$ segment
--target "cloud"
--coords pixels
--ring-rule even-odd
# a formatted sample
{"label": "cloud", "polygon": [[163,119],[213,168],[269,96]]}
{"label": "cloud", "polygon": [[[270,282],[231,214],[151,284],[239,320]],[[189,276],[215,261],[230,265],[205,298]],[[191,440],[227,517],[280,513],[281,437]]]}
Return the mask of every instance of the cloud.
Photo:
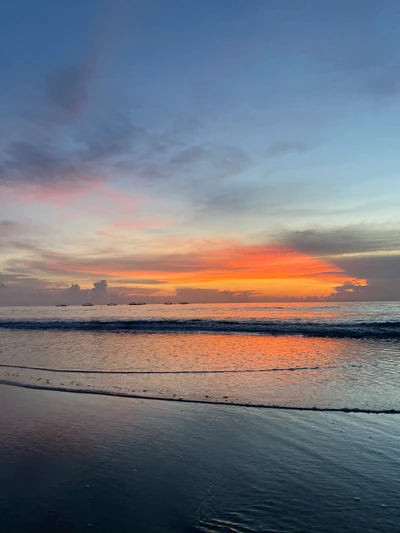
{"label": "cloud", "polygon": [[317,213],[315,208],[319,194],[318,190],[313,182],[300,182],[285,180],[279,180],[274,177],[275,181],[271,179],[253,182],[232,183],[228,181],[200,186],[190,192],[196,205],[196,209],[193,215],[195,222],[214,222],[231,217],[235,220],[240,215],[258,216],[258,225],[262,216],[265,221],[269,218],[292,218],[301,215],[308,215]]}
{"label": "cloud", "polygon": [[334,301],[380,301],[400,299],[400,231],[392,227],[352,226],[323,230],[307,230],[290,232],[280,235],[279,242],[292,248],[302,253],[326,259],[340,269],[349,279],[342,284],[334,287],[334,292],[326,299]]}
{"label": "cloud", "polygon": [[21,274],[13,274],[1,273],[0,278],[1,289],[0,296],[0,305],[4,306],[9,305],[53,305],[61,303],[65,303],[69,305],[80,305],[88,301],[98,304],[104,304],[111,300],[116,301],[121,303],[126,302],[123,295],[115,287],[108,291],[108,284],[106,280],[102,280],[98,282],[93,282],[93,289],[85,289],[75,282],[66,288],[64,283],[52,282],[32,276]]}
{"label": "cloud", "polygon": [[0,276],[2,287],[0,294],[0,306],[17,305],[44,305],[51,304],[52,300],[52,295],[50,289],[52,288],[52,284],[45,280],[29,276],[1,273]]}
{"label": "cloud", "polygon": [[83,181],[87,181],[93,178],[88,171],[84,172],[84,168],[80,167],[77,154],[71,154],[48,143],[37,141],[17,141],[10,143],[0,156],[0,184],[9,186],[22,183],[32,186],[47,186],[51,185],[56,187],[64,183],[72,184],[76,185]]}
{"label": "cloud", "polygon": [[171,159],[170,163],[172,163],[172,165],[183,166],[191,165],[196,164],[200,162],[209,155],[205,148],[198,146],[186,148]]}
{"label": "cloud", "polygon": [[54,102],[64,110],[75,115],[84,107],[88,97],[89,87],[88,87],[91,76],[89,68],[83,64],[69,66],[59,70],[48,79],[47,90],[47,94],[50,100]]}
{"label": "cloud", "polygon": [[288,155],[293,154],[300,154],[306,151],[309,148],[304,143],[297,141],[277,141],[270,145],[265,154],[269,157],[275,157]]}
{"label": "cloud", "polygon": [[91,289],[90,294],[93,300],[94,301],[100,303],[104,303],[107,298],[107,290],[108,284],[106,280],[100,280],[102,281],[94,282],[93,285],[93,289]]}
{"label": "cloud", "polygon": [[145,131],[134,126],[130,120],[114,115],[104,121],[94,121],[90,128],[82,127],[68,133],[55,131],[51,128],[42,134],[26,134],[18,140],[12,140],[0,150],[0,185],[11,187],[20,186],[33,187],[39,189],[82,188],[91,183],[100,181],[111,180],[121,174],[120,163],[121,159],[134,160],[136,156],[132,144],[140,138],[145,138]]}
{"label": "cloud", "polygon": [[187,301],[191,303],[215,303],[248,302],[254,291],[236,291],[213,289],[191,288],[176,288],[176,296],[179,301]]}
{"label": "cloud", "polygon": [[306,254],[310,254],[316,256],[332,256],[336,255],[400,250],[400,230],[393,228],[362,226],[348,226],[348,227],[329,229],[315,229],[287,232],[278,236],[278,240],[284,245]]}
{"label": "cloud", "polygon": [[66,303],[73,304],[80,304],[85,302],[88,300],[94,303],[101,304],[107,303],[109,296],[107,291],[108,285],[107,280],[101,280],[93,283],[93,289],[81,289],[80,285],[76,283],[70,284],[72,285],[60,294],[60,298]]}
{"label": "cloud", "polygon": [[368,280],[366,284],[362,284],[355,282],[348,281],[341,285],[334,287],[334,293],[323,299],[327,301],[347,301],[351,302],[364,301],[400,301],[400,276],[395,279],[390,279]]}
{"label": "cloud", "polygon": [[81,141],[84,147],[81,153],[81,157],[84,162],[98,163],[107,161],[116,163],[120,157],[125,157],[134,159],[134,155],[139,153],[139,148],[145,143],[149,141],[149,135],[145,129],[134,125],[130,119],[125,116],[118,114],[101,124],[95,124],[95,127],[87,128],[77,134],[76,139]]}
{"label": "cloud", "polygon": [[175,223],[172,221],[140,221],[118,220],[113,222],[109,228],[104,229],[97,232],[98,235],[106,237],[114,237],[119,234],[127,232],[131,234],[136,231],[141,230],[153,230],[157,228],[163,228],[168,227],[173,225]]}
{"label": "cloud", "polygon": [[18,191],[28,191],[28,195],[35,198],[38,191],[42,197],[38,200],[60,204],[59,191],[72,194],[96,183],[104,183],[122,180],[128,185],[143,189],[162,184],[164,194],[176,195],[177,191],[182,195],[190,196],[194,190],[202,190],[211,184],[239,174],[251,166],[252,162],[246,153],[238,147],[221,145],[201,145],[192,141],[190,132],[185,136],[174,123],[167,129],[156,130],[134,123],[129,113],[125,115],[110,111],[101,116],[84,118],[65,129],[47,121],[18,129],[18,134],[8,136],[0,149],[0,185]]}
{"label": "cloud", "polygon": [[33,245],[33,249],[25,248],[29,254],[24,260],[10,260],[5,264],[8,271],[15,274],[22,274],[34,273],[38,276],[78,277],[103,276],[141,281],[144,286],[149,279],[172,284],[226,280],[301,279],[338,280],[343,279],[341,268],[332,264],[277,245],[248,246],[222,242],[210,243],[193,243],[183,251],[175,250],[160,252],[156,249],[152,252],[120,255],[111,251],[93,251],[85,257],[80,257],[49,251]]}
{"label": "cloud", "polygon": [[350,276],[354,278],[372,280],[377,279],[384,280],[400,279],[400,249],[397,254],[379,255],[363,255],[351,257],[346,257],[334,259],[335,264],[341,268]]}
{"label": "cloud", "polygon": [[59,299],[58,303],[66,303],[70,305],[76,305],[84,303],[87,299],[89,291],[84,289],[82,290],[79,284],[74,283],[64,291],[59,294]]}
{"label": "cloud", "polygon": [[105,293],[108,285],[106,280],[102,280],[98,282],[94,282],[94,289],[92,289],[94,292]]}
{"label": "cloud", "polygon": [[68,294],[72,296],[80,294],[81,290],[80,285],[78,284],[71,284],[71,285],[65,292],[65,294]]}
{"label": "cloud", "polygon": [[[162,301],[173,296],[174,289],[177,300],[219,302],[299,300],[303,297],[279,292],[272,294],[251,290],[239,290],[209,288],[195,285],[211,283],[232,284],[236,287],[248,280],[270,281],[281,286],[283,280],[294,280],[303,286],[311,281],[310,289],[317,293],[320,281],[325,289],[331,285],[333,291],[327,296],[308,296],[309,301],[352,301],[395,300],[400,299],[400,254],[390,253],[332,256],[331,261],[321,260],[281,246],[246,246],[199,243],[183,253],[171,252],[122,256],[94,253],[84,259],[43,250],[32,245],[31,249],[36,259],[10,260],[6,262],[0,281],[3,285],[1,305],[51,303],[82,303],[87,300],[103,304],[113,300],[121,303],[143,296],[154,302]],[[92,289],[82,289],[76,282],[66,288],[59,283],[46,280],[55,275],[59,278],[83,277],[88,279],[101,273],[112,278],[112,286],[104,279],[94,282]]]}
{"label": "cloud", "polygon": [[118,180],[128,186],[143,189],[163,187],[163,194],[185,196],[192,200],[196,190],[201,192],[211,184],[236,176],[250,167],[254,162],[241,147],[209,142],[199,124],[201,120],[187,117],[183,120],[178,116],[162,116],[158,126],[140,121],[138,117],[142,115],[108,100],[101,109],[98,103],[94,106],[94,86],[98,55],[96,51],[96,58],[87,57],[75,64],[57,70],[46,79],[40,97],[26,103],[27,111],[23,117],[11,112],[10,126],[0,147],[0,187],[20,191],[15,201],[22,201],[24,195],[36,200],[61,205],[63,201],[59,194],[74,198],[77,190],[84,190],[96,183],[109,183]]}
{"label": "cloud", "polygon": [[173,166],[171,170],[182,170],[186,172],[189,169],[192,174],[199,170],[203,173],[204,170],[205,177],[220,178],[236,175],[246,169],[251,163],[247,154],[239,147],[222,145],[209,147],[195,146],[186,148],[172,158],[169,163]]}
{"label": "cloud", "polygon": [[14,221],[10,220],[0,220],[0,236],[1,238],[14,236],[16,234],[20,233],[21,229],[21,225],[18,223]]}

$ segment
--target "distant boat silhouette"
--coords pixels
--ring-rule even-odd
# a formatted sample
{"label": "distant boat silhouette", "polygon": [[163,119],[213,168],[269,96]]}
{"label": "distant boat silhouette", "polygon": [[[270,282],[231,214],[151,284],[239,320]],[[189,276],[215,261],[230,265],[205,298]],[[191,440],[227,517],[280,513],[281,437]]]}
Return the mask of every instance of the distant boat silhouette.
{"label": "distant boat silhouette", "polygon": [[116,306],[119,304],[115,303],[111,302],[112,303],[107,303],[107,306]]}
{"label": "distant boat silhouette", "polygon": [[59,307],[67,307],[67,304],[57,304],[54,306]]}
{"label": "distant boat silhouette", "polygon": [[92,306],[95,304],[89,303],[83,303],[82,306]]}
{"label": "distant boat silhouette", "polygon": [[185,305],[189,303],[186,301],[182,301],[178,303],[181,305]]}
{"label": "distant boat silhouette", "polygon": [[173,305],[173,302],[169,301],[165,302],[165,305]]}
{"label": "distant boat silhouette", "polygon": [[129,305],[146,305],[146,303],[144,302],[130,302]]}

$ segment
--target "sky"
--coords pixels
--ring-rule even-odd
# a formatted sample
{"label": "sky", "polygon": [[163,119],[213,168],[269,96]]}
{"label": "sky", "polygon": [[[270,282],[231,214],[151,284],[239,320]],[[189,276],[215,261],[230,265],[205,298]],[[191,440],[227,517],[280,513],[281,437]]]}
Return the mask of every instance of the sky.
{"label": "sky", "polygon": [[0,61],[2,82],[0,86],[0,305],[146,301],[240,302],[253,301],[363,301],[400,299],[400,161],[398,156],[400,133],[400,3],[396,0],[251,0],[35,0],[3,0],[0,5]]}

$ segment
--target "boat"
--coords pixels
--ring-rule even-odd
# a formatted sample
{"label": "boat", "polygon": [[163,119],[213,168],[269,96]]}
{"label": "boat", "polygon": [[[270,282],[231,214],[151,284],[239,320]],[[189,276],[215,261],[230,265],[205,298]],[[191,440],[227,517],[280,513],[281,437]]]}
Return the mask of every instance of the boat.
{"label": "boat", "polygon": [[146,303],[144,302],[130,302],[129,305],[146,305]]}
{"label": "boat", "polygon": [[116,306],[119,304],[115,303],[111,302],[112,303],[108,303],[105,305],[110,306]]}
{"label": "boat", "polygon": [[83,303],[82,306],[92,306],[95,304],[91,303]]}
{"label": "boat", "polygon": [[185,305],[189,303],[186,301],[182,301],[178,303],[181,305]]}
{"label": "boat", "polygon": [[165,302],[165,305],[173,305],[173,302],[169,301]]}
{"label": "boat", "polygon": [[57,304],[54,306],[59,307],[67,307],[67,304]]}

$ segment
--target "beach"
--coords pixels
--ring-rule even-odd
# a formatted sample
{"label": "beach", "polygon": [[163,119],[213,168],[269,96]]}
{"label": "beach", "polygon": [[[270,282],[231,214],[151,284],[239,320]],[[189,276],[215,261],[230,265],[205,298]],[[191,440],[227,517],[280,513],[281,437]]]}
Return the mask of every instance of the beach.
{"label": "beach", "polygon": [[2,68],[0,113],[0,533],[400,533],[400,181],[399,177],[400,1],[266,0],[150,1],[74,0],[0,0],[0,33]]}
{"label": "beach", "polygon": [[202,531],[207,532],[339,532],[397,532],[400,519],[399,439],[400,429],[396,415],[283,411],[246,407],[194,404],[101,396],[53,391],[31,390],[3,385],[0,389],[1,420],[0,453],[0,531],[6,533],[62,532],[77,533],[83,531],[104,532],[173,533]]}

